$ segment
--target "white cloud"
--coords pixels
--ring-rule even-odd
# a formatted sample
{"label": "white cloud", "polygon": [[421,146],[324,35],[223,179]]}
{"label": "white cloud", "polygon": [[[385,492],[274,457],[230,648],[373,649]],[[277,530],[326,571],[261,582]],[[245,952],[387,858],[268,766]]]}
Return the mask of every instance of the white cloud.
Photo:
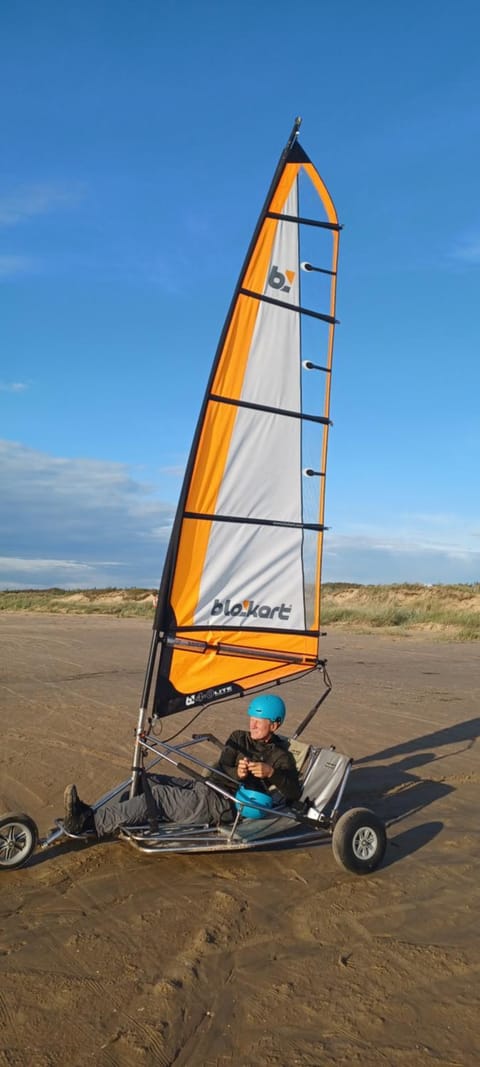
{"label": "white cloud", "polygon": [[19,224],[32,217],[45,214],[57,209],[75,205],[84,197],[84,189],[80,184],[69,186],[63,186],[51,184],[37,184],[23,186],[0,196],[0,226],[10,226]]}
{"label": "white cloud", "polygon": [[[9,557],[0,557],[0,567],[7,573],[11,571],[20,572],[27,574],[33,573],[40,575],[54,567],[63,569],[65,572],[83,570],[87,572],[93,569],[91,564],[81,563],[77,560],[53,559],[32,559]],[[107,561],[101,561],[100,565],[103,567],[114,567],[119,564]]]}
{"label": "white cloud", "polygon": [[[152,587],[158,584],[175,507],[158,499],[159,486],[143,482],[124,464],[99,460],[55,457],[9,441],[0,441],[0,542],[3,556],[0,560],[0,588],[120,586],[133,585]],[[435,583],[480,581],[479,521],[446,514],[398,516],[395,534],[387,528],[359,527],[329,532],[325,537],[324,580],[366,583],[416,582]]]}
{"label": "white cloud", "polygon": [[183,477],[185,470],[185,464],[179,465],[168,466],[160,468],[162,474],[174,477]]}
{"label": "white cloud", "polygon": [[362,583],[382,583],[403,582],[442,583],[476,582],[480,580],[480,550],[472,544],[467,544],[464,539],[444,541],[424,536],[419,532],[412,531],[408,536],[396,537],[385,533],[373,535],[349,534],[326,535],[323,576],[324,581],[348,581]]}
{"label": "white cloud", "polygon": [[4,392],[17,393],[23,392],[29,388],[29,384],[22,382],[0,382],[0,392]]}
{"label": "white cloud", "polygon": [[87,588],[116,584],[115,568],[120,566],[116,563],[101,561],[97,564],[88,564],[77,560],[0,557],[0,589],[24,589],[52,587]]}
{"label": "white cloud", "polygon": [[21,255],[0,255],[0,278],[6,278],[26,272],[32,269],[35,262],[32,257]]}
{"label": "white cloud", "polygon": [[174,510],[172,506],[155,498],[154,488],[135,479],[126,465],[107,461],[59,458],[7,441],[0,441],[0,537],[4,558],[0,567],[0,584],[12,588],[17,582],[47,585],[112,585],[112,567],[117,585],[154,585],[158,583]]}

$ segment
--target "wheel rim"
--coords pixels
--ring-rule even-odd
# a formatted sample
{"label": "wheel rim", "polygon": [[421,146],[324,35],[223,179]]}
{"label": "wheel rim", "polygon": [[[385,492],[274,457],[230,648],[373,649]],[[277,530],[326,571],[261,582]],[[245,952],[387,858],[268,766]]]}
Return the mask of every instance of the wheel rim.
{"label": "wheel rim", "polygon": [[5,867],[14,866],[21,862],[29,853],[31,849],[33,840],[31,831],[21,823],[13,822],[0,829],[0,865]]}
{"label": "wheel rim", "polygon": [[355,857],[361,861],[371,860],[375,855],[378,845],[378,836],[374,829],[370,826],[363,826],[357,830],[353,838],[352,846]]}

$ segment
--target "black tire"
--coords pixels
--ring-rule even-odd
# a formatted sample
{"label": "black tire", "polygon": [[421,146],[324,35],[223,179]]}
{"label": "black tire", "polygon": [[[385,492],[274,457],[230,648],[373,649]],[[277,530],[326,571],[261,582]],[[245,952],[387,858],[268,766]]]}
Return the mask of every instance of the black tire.
{"label": "black tire", "polygon": [[382,860],[386,849],[387,839],[385,827],[381,819],[373,812],[365,808],[355,808],[344,813],[339,819],[334,828],[332,839],[333,854],[337,863],[348,870],[357,874],[366,874],[377,868]]}
{"label": "black tire", "polygon": [[25,864],[36,847],[38,840],[38,830],[34,821],[27,814],[8,814],[0,818],[0,869],[9,870],[16,869]]}

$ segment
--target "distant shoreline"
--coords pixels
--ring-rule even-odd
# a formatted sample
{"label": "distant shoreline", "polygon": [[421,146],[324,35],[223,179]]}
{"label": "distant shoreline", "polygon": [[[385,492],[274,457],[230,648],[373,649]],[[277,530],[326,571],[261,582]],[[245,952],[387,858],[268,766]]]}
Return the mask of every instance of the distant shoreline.
{"label": "distant shoreline", "polygon": [[[436,585],[428,586],[419,584],[362,585],[354,583],[324,583],[322,590],[321,625],[359,633],[378,632],[400,634],[422,634],[442,640],[455,640],[468,641],[480,639],[480,584]],[[69,589],[52,588],[40,590],[0,590],[0,612],[33,612],[56,614],[96,614],[121,617],[152,618],[157,590],[142,588]]]}

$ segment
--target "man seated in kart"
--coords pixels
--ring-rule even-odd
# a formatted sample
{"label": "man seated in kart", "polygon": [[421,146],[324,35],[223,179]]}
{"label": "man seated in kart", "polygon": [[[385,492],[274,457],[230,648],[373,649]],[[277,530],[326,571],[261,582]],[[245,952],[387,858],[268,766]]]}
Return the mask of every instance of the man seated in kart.
{"label": "man seated in kart", "polygon": [[[113,800],[95,810],[79,799],[75,785],[67,786],[64,796],[65,806],[64,829],[71,835],[80,836],[92,831],[99,837],[111,834],[123,826],[146,825],[151,817],[151,799],[155,808],[155,814],[159,821],[217,825],[233,821],[237,813],[237,805],[201,781],[148,773],[148,782],[151,796],[148,801],[144,793],[125,800]],[[248,706],[249,731],[235,730],[226,741],[216,768],[246,789],[256,791],[259,804],[265,803],[269,787],[274,786],[288,802],[297,800],[302,793],[294,758],[274,735],[285,719],[286,710],[284,702],[278,695],[264,694],[255,697]],[[225,780],[212,774],[211,779],[224,789],[228,787]]]}

